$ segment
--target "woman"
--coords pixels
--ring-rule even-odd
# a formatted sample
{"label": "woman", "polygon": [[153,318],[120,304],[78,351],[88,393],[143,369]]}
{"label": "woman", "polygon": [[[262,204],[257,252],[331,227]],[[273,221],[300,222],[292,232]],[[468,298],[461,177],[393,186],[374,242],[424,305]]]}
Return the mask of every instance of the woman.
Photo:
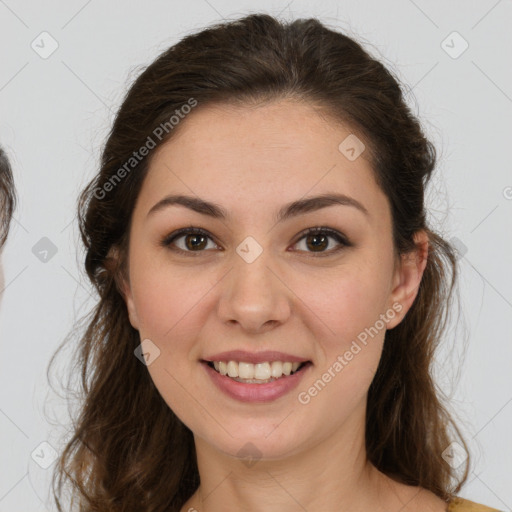
{"label": "woman", "polygon": [[[86,252],[85,270],[101,297],[82,338],[77,362],[82,369],[83,405],[74,433],[59,461],[55,489],[57,504],[64,484],[70,480],[80,510],[86,511],[347,511],[374,510],[399,511],[492,510],[456,497],[468,475],[466,447],[435,389],[430,373],[434,352],[442,334],[456,276],[456,261],[452,247],[427,226],[423,192],[435,165],[435,151],[406,105],[396,79],[353,40],[311,19],[282,24],[268,15],[252,15],[187,37],[164,53],[137,78],[121,106],[104,149],[100,172],[82,194],[78,213]],[[463,458],[454,464],[453,449]]]}

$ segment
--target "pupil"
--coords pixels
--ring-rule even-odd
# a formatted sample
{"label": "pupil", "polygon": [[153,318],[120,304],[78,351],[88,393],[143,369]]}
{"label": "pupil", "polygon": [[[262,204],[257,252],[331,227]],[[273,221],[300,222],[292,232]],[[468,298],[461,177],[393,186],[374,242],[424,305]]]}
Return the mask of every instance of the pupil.
{"label": "pupil", "polygon": [[311,240],[312,239],[316,241],[319,239],[322,239],[323,243],[321,242],[320,244],[316,242],[315,241],[312,245],[312,247],[316,249],[320,248],[321,249],[326,247],[326,246],[325,242],[327,237],[324,235],[310,235],[309,239]]}
{"label": "pupil", "polygon": [[[187,246],[189,249],[200,248],[204,248],[205,244],[204,243],[206,238],[202,235],[198,234],[195,234],[187,236]],[[190,240],[196,240],[196,242],[191,242],[193,243],[189,244]],[[197,239],[201,239],[201,242],[197,243]]]}

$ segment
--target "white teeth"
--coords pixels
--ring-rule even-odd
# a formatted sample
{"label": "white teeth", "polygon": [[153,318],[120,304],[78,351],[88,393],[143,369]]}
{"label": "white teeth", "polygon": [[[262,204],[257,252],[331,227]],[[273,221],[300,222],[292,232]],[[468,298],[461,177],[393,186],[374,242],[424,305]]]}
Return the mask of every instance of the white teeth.
{"label": "white teeth", "polygon": [[280,378],[283,373],[282,368],[283,370],[283,363],[279,361],[274,361],[273,363],[272,361],[271,373],[272,377],[276,378]]}
{"label": "white teeth", "polygon": [[253,379],[255,376],[255,368],[253,364],[248,363],[244,362],[240,362],[239,364],[238,362],[238,374],[237,376],[242,379]]}
{"label": "white teeth", "polygon": [[237,363],[234,361],[229,361],[227,364],[227,375],[230,377],[238,377],[238,371],[239,373],[238,367],[238,363]]}
{"label": "white teeth", "polygon": [[282,377],[283,375],[287,376],[296,371],[302,363],[298,362],[287,362],[277,361],[252,364],[253,363],[230,361],[226,362],[222,361],[214,361],[213,364],[215,369],[222,375],[226,375],[232,378],[246,380],[268,381]]}
{"label": "white teeth", "polygon": [[262,380],[266,380],[270,378],[271,376],[271,370],[270,365],[267,361],[263,363],[258,363],[254,365],[254,376],[252,376],[256,379]]}

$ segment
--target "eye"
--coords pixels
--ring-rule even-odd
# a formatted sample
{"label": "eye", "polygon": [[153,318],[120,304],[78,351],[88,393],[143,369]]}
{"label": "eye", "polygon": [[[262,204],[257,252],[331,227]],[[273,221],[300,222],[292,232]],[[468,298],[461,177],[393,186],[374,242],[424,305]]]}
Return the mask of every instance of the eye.
{"label": "eye", "polygon": [[[315,256],[327,256],[344,248],[352,245],[344,235],[332,229],[324,227],[309,228],[301,233],[300,237],[294,246],[299,244],[304,239],[306,249],[298,249],[304,252],[316,253]],[[196,228],[190,227],[181,229],[168,235],[161,240],[160,245],[174,251],[184,253],[188,253],[193,256],[198,255],[192,253],[200,253],[209,248],[220,249],[208,232],[200,228]],[[330,239],[335,241],[339,246],[325,250],[331,245],[329,242]],[[212,246],[208,247],[208,241],[212,241]]]}
{"label": "eye", "polygon": [[[345,236],[338,232],[329,228],[321,227],[316,227],[314,228],[310,228],[303,232],[301,238],[293,245],[298,245],[302,240],[306,243],[302,246],[306,248],[305,252],[317,253],[318,256],[326,256],[352,245]],[[338,247],[331,248],[330,250],[324,250],[330,246],[329,239],[333,239],[338,243]]]}
{"label": "eye", "polygon": [[[196,253],[203,252],[203,249],[208,248],[208,239],[212,241],[213,245],[214,246],[209,248],[218,248],[217,244],[213,243],[213,240],[208,232],[200,228],[189,227],[181,229],[165,237],[160,241],[161,245],[175,251],[180,252]],[[178,244],[176,242],[182,238],[182,243]]]}

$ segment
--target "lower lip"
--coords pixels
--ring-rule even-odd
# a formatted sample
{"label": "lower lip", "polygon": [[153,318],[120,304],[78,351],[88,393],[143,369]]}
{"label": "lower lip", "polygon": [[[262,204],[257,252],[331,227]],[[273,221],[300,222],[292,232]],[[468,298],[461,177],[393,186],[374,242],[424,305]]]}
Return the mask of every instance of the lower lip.
{"label": "lower lip", "polygon": [[232,398],[245,402],[269,402],[277,399],[286,394],[298,386],[304,375],[312,365],[308,362],[301,370],[289,376],[284,376],[268,383],[260,384],[238,382],[227,376],[222,375],[212,368],[206,362],[201,362],[208,374],[218,388]]}

